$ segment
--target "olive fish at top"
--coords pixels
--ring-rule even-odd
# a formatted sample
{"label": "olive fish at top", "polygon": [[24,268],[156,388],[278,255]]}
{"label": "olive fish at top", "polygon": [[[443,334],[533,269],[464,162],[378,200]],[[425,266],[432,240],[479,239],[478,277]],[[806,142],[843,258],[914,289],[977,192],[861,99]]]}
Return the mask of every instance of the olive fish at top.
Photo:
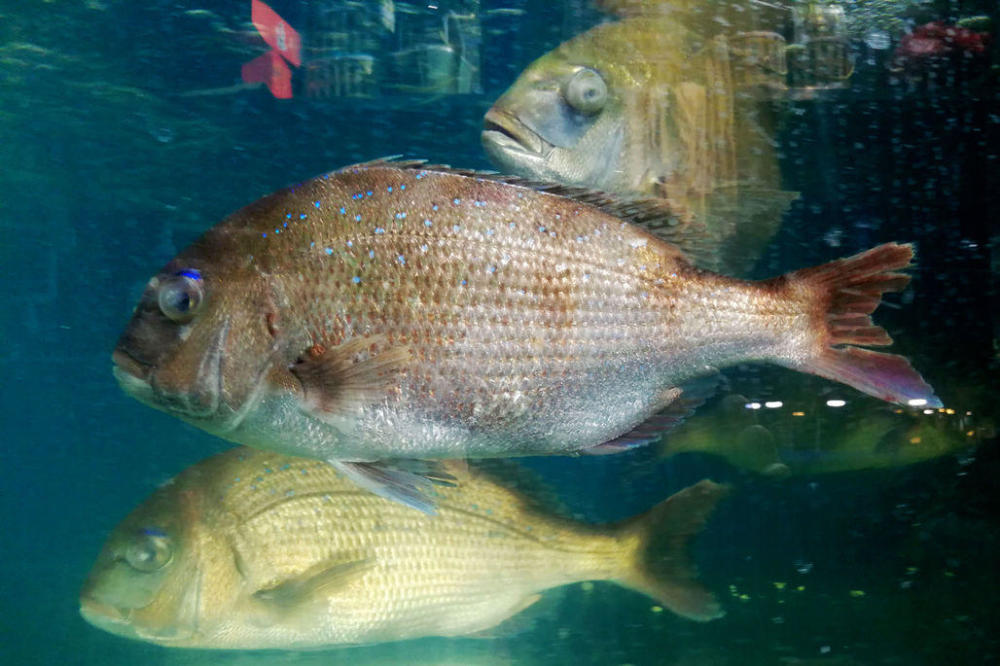
{"label": "olive fish at top", "polygon": [[431,511],[420,491],[429,485],[421,470],[398,459],[478,458],[616,451],[643,442],[681,418],[701,399],[696,379],[738,362],[765,361],[830,378],[889,401],[941,403],[905,358],[859,348],[892,343],[888,334],[869,319],[883,292],[901,289],[910,278],[894,271],[910,264],[912,247],[889,243],[853,257],[756,283],[726,277],[696,268],[678,247],[662,239],[678,228],[659,206],[621,205],[595,192],[563,196],[492,177],[412,163],[373,162],[350,167],[272,194],[227,217],[166,265],[150,281],[112,356],[120,385],[134,397],[229,440],[264,449],[328,460],[371,490]]}
{"label": "olive fish at top", "polygon": [[707,479],[685,489],[641,515],[610,525],[591,525],[559,516],[533,493],[508,487],[525,483],[522,472],[464,467],[459,463],[446,463],[461,485],[439,490],[439,515],[431,517],[363,491],[323,462],[240,448],[203,460],[157,490],[115,529],[95,563],[80,595],[81,613],[93,625],[118,635],[173,647],[244,649],[307,648],[388,641],[428,636],[457,636],[488,630],[536,602],[544,590],[583,580],[610,580],[649,595],[668,608],[690,619],[707,622],[724,614],[710,592],[699,584],[686,547],[727,490]]}
{"label": "olive fish at top", "polygon": [[780,112],[776,101],[785,97],[785,41],[778,33],[780,23],[762,31],[756,24],[780,21],[784,13],[757,3],[697,2],[650,0],[602,4],[622,17],[619,21],[601,24],[564,43],[531,63],[485,115],[482,142],[487,155],[501,170],[524,177],[618,193],[665,197],[685,221],[697,220],[707,228],[719,251],[705,267],[734,275],[747,271],[781,224],[781,217],[796,194],[782,190],[776,144]]}

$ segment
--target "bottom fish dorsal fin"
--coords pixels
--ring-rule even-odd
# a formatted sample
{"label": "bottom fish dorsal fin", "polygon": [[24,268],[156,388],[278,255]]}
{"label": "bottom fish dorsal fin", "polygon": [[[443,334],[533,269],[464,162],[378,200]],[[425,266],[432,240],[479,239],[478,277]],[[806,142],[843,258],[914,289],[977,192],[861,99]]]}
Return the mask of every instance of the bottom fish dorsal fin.
{"label": "bottom fish dorsal fin", "polygon": [[360,487],[374,494],[410,507],[429,515],[436,515],[433,491],[434,485],[455,485],[456,477],[448,472],[444,464],[434,461],[399,459],[372,462],[354,462],[334,460],[329,461],[335,468]]}
{"label": "bottom fish dorsal fin", "polygon": [[297,611],[314,601],[321,601],[332,593],[360,577],[373,566],[374,561],[371,557],[331,563],[323,562],[297,575],[284,580],[273,586],[256,591],[252,596],[257,600],[263,602],[272,610],[289,611]]}

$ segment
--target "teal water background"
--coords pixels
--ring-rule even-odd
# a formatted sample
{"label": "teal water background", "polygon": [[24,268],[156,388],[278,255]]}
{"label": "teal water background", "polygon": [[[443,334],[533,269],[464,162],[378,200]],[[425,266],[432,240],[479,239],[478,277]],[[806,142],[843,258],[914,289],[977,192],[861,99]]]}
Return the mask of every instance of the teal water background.
{"label": "teal water background", "polygon": [[[110,375],[110,351],[146,281],[159,266],[226,214],[274,189],[350,163],[396,153],[471,168],[490,168],[479,146],[482,113],[530,61],[599,18],[588,6],[521,1],[494,5],[526,10],[483,39],[483,94],[459,96],[397,96],[371,100],[275,100],[263,89],[192,95],[238,83],[240,65],[263,50],[219,30],[197,10],[209,9],[229,26],[249,20],[249,2],[7,2],[0,4],[0,260],[4,282],[0,359],[3,465],[0,565],[0,664],[390,663],[661,664],[990,664],[1000,659],[1000,586],[995,554],[1000,550],[1000,460],[994,441],[923,465],[780,480],[762,478],[695,453],[660,461],[649,449],[614,458],[531,460],[575,512],[593,521],[623,518],[706,476],[733,483],[735,492],[716,514],[695,550],[705,582],[722,598],[728,617],[702,626],[654,610],[651,600],[609,584],[570,587],[521,624],[488,639],[436,639],[317,653],[216,653],[168,650],[112,637],[85,624],[76,611],[79,586],[108,533],[152,488],[227,444],[124,396]],[[802,192],[756,272],[763,276],[824,261],[890,240],[917,242],[920,260],[909,292],[876,315],[947,403],[996,416],[998,314],[996,224],[1000,193],[1000,105],[994,80],[947,79],[927,88],[892,86],[858,43],[859,65],[853,87],[819,103],[797,103],[779,140],[787,188]],[[825,382],[770,369],[737,368],[727,373],[733,390],[756,397],[847,395],[863,410],[880,406]],[[982,13],[989,3],[928,4],[926,20]],[[293,23],[306,12],[300,2],[273,3]]]}

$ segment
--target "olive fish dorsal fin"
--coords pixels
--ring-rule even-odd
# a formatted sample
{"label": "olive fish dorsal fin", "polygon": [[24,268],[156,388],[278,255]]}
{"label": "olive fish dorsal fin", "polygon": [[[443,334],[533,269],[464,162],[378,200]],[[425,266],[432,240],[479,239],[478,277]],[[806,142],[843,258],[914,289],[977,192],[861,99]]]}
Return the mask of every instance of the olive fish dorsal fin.
{"label": "olive fish dorsal fin", "polygon": [[706,227],[685,209],[664,198],[612,194],[601,190],[522,178],[518,176],[489,171],[455,168],[448,165],[429,164],[422,160],[396,160],[395,155],[345,167],[337,172],[349,172],[353,170],[382,167],[423,172],[448,174],[520,187],[564,198],[593,208],[643,229],[649,233],[677,247],[694,265],[709,269],[716,260],[711,237]]}
{"label": "olive fish dorsal fin", "polygon": [[338,589],[347,585],[369,570],[374,564],[373,558],[366,557],[335,562],[322,562],[297,575],[288,578],[270,587],[258,590],[253,593],[253,597],[273,608],[291,611],[301,609],[304,604],[322,599]]}
{"label": "olive fish dorsal fin", "polygon": [[382,399],[393,384],[396,371],[411,359],[410,348],[404,345],[386,346],[384,336],[360,336],[328,348],[319,343],[306,350],[290,368],[290,372],[301,382],[304,393],[302,408],[321,420],[331,417],[348,415],[356,408]]}
{"label": "olive fish dorsal fin", "polygon": [[485,479],[496,488],[502,488],[505,494],[512,495],[516,494],[519,510],[545,515],[571,519],[572,513],[556,492],[542,478],[539,473],[523,464],[506,459],[494,458],[469,461],[469,472],[472,477]]}

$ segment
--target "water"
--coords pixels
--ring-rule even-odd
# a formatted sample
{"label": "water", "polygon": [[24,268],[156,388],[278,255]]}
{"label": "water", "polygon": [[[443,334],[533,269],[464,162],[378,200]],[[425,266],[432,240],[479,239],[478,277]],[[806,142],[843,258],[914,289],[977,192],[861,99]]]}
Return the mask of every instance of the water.
{"label": "water", "polygon": [[[121,639],[88,626],[77,614],[77,589],[114,524],[157,485],[227,444],[125,397],[110,376],[109,352],[149,274],[223,215],[278,187],[353,162],[396,153],[472,168],[489,168],[478,142],[483,112],[531,60],[600,19],[585,3],[485,2],[482,9],[524,9],[493,14],[480,34],[478,79],[405,78],[368,99],[317,96],[299,87],[293,100],[275,100],[264,89],[238,89],[240,65],[264,52],[248,28],[249,2],[89,2],[11,3],[0,7],[0,213],[4,284],[2,375],[4,423],[3,547],[0,551],[0,662],[14,664],[386,663],[797,664],[987,664],[1000,659],[997,568],[1000,456],[987,425],[996,415],[997,263],[995,213],[1000,203],[1000,112],[995,81],[967,64],[908,79],[887,76],[883,33],[898,41],[901,27],[995,12],[990,3],[850,3],[856,69],[850,88],[793,104],[778,147],[786,188],[802,192],[755,271],[760,276],[812,264],[890,240],[917,242],[920,258],[912,287],[877,316],[950,408],[974,413],[978,443],[915,465],[769,478],[730,465],[718,457],[689,452],[665,459],[653,448],[613,458],[531,460],[574,512],[593,521],[623,518],[706,476],[734,484],[734,493],[716,514],[695,549],[705,583],[720,597],[728,614],[723,620],[695,625],[658,610],[649,599],[606,583],[571,586],[525,618],[487,638],[425,640],[318,653],[221,653],[174,651]],[[730,392],[783,405],[755,416],[774,433],[793,432],[799,457],[882,413],[883,407],[845,388],[778,370],[746,367],[728,371]],[[302,30],[324,28],[314,7],[289,0],[272,6]],[[830,399],[847,399],[849,416],[835,416]],[[699,416],[706,423],[721,413],[710,403]]]}

